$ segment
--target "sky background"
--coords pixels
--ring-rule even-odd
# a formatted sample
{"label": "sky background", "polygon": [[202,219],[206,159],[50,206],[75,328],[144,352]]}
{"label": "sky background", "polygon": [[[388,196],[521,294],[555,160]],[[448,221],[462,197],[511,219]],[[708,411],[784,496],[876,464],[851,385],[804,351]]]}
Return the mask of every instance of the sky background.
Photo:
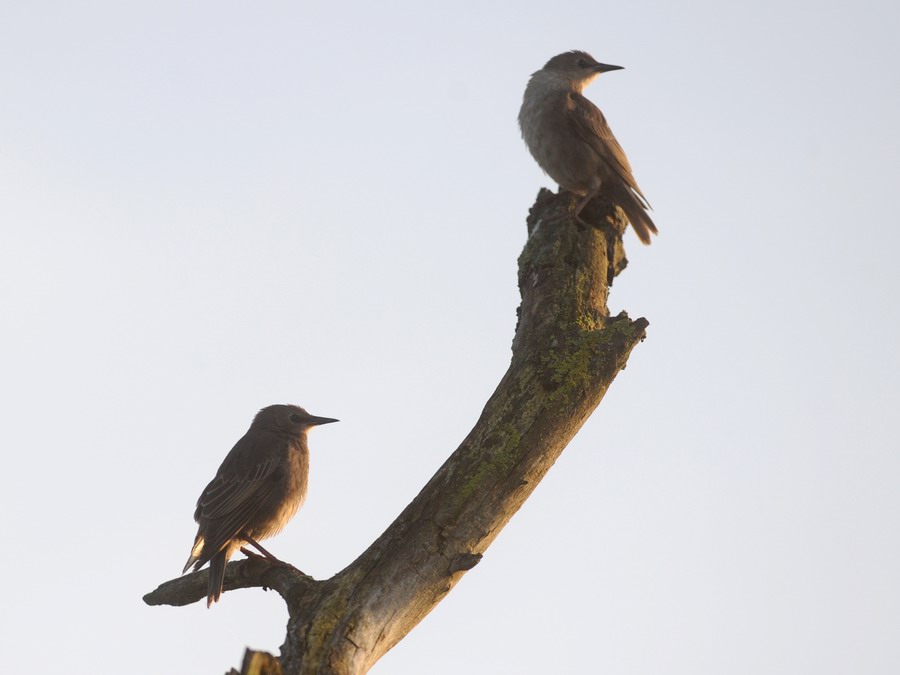
{"label": "sky background", "polygon": [[900,3],[874,2],[423,2],[6,2],[0,3],[0,406],[4,436],[0,505],[8,520],[0,630],[8,672],[220,673],[239,664],[245,647],[278,651],[288,614],[279,596],[256,589],[227,593],[216,607],[147,608],[140,597],[180,572],[193,541],[195,499],[261,406],[291,402],[343,422],[311,433],[312,471],[308,504],[268,549],[319,579],[337,573],[382,532],[464,438],[508,365],[518,299],[515,262],[526,238],[525,217],[540,186],[555,187],[527,154],[515,122],[527,78],[556,53],[576,48],[627,69],[602,76],[585,93],[603,109],[653,207],[660,235],[649,248],[627,232],[628,269],[614,282],[610,309],[648,318],[651,327],[601,405],[478,565],[430,615],[374,667],[373,673],[890,674],[900,673],[900,283],[896,196],[900,188]]}

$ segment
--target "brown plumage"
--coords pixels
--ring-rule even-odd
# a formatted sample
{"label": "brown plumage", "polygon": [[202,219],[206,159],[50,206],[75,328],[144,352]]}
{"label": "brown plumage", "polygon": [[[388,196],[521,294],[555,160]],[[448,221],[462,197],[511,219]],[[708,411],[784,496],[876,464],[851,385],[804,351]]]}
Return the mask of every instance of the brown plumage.
{"label": "brown plumage", "polygon": [[643,244],[651,244],[650,232],[657,234],[657,229],[647,212],[649,204],[636,183],[627,157],[612,133],[601,111],[582,94],[583,89],[601,73],[622,68],[599,63],[585,52],[572,51],[555,56],[540,70],[533,74],[527,86],[519,115],[519,124],[527,147],[541,168],[563,188],[583,197],[575,208],[577,216],[590,199],[602,192],[623,211]]}
{"label": "brown plumage", "polygon": [[305,498],[309,471],[308,430],[313,426],[335,422],[339,420],[310,415],[302,408],[291,405],[273,405],[259,411],[246,434],[238,441],[223,461],[215,477],[206,487],[198,500],[194,518],[199,525],[193,548],[183,572],[192,567],[195,571],[210,562],[207,607],[221,597],[226,562],[235,552],[248,543],[258,548],[267,555],[257,542],[277,534],[296,513]]}

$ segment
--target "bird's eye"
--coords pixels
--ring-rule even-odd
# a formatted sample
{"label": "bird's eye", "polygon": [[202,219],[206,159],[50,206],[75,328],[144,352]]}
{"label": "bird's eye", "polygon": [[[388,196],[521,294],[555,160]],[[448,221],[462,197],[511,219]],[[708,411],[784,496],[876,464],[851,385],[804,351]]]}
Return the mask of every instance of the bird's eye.
{"label": "bird's eye", "polygon": [[583,59],[579,59],[576,61],[576,65],[581,68],[585,68],[588,67],[588,63]]}
{"label": "bird's eye", "polygon": [[291,414],[289,420],[294,423],[297,424],[302,423],[302,419],[299,415],[295,414]]}

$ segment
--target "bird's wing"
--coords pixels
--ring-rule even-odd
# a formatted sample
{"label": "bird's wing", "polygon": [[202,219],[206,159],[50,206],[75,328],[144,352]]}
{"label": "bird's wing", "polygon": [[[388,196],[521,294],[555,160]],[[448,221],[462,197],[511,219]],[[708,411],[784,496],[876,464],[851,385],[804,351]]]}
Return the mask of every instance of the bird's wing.
{"label": "bird's wing", "polygon": [[217,476],[206,488],[198,503],[199,514],[206,519],[218,520],[227,517],[231,514],[241,510],[249,502],[257,502],[255,498],[270,482],[266,480],[272,475],[278,463],[275,457],[271,457],[251,467],[246,473],[236,473]]}
{"label": "bird's wing", "polygon": [[[221,549],[231,540],[240,535],[277,485],[275,478],[283,452],[270,450],[259,460],[247,462],[246,458],[257,457],[253,441],[246,438],[241,439],[226,459],[217,476],[206,488],[198,501],[195,519],[205,525],[203,552],[200,558],[204,562]],[[271,443],[271,439],[257,439],[257,443],[267,441]]]}
{"label": "bird's wing", "polygon": [[615,173],[649,206],[646,199],[640,190],[633,176],[629,162],[622,148],[614,136],[601,111],[589,100],[581,94],[574,92],[570,94],[570,104],[567,108],[568,117],[576,134],[590,146],[610,168]]}

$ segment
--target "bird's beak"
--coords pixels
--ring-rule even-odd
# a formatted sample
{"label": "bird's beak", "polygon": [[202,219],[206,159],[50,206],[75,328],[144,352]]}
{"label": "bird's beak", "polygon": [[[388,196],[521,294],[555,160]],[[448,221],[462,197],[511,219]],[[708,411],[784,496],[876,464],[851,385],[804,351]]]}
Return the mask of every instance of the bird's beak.
{"label": "bird's beak", "polygon": [[311,426],[315,426],[338,422],[338,419],[323,417],[319,417],[310,415],[307,420],[307,424]]}
{"label": "bird's beak", "polygon": [[593,69],[595,72],[600,73],[623,69],[625,67],[614,65],[597,63]]}

